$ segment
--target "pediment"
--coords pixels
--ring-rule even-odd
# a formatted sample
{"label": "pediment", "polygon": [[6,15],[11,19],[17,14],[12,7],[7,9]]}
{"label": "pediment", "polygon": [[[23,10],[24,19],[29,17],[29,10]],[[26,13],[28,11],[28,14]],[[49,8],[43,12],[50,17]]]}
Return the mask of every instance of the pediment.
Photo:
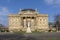
{"label": "pediment", "polygon": [[20,10],[19,14],[37,14],[37,11],[33,9],[24,9]]}

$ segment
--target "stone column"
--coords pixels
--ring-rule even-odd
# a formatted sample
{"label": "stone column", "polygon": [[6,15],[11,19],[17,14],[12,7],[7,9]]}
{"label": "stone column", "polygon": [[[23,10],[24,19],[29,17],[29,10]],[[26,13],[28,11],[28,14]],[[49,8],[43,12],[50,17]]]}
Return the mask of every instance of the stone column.
{"label": "stone column", "polygon": [[26,26],[26,19],[24,19],[24,26]]}
{"label": "stone column", "polygon": [[21,29],[20,27],[21,31],[23,28],[23,17],[21,17],[20,19],[21,23],[20,21],[21,24],[20,25]]}
{"label": "stone column", "polygon": [[[31,21],[30,19],[31,24],[30,22],[31,25],[32,23],[31,19],[32,21],[32,17],[30,17]],[[32,29],[32,24],[31,26]]]}
{"label": "stone column", "polygon": [[35,24],[35,31],[37,26],[36,16],[35,18],[35,22],[34,20]]}
{"label": "stone column", "polygon": [[35,21],[34,17],[33,20],[31,16],[31,30],[34,31],[35,27],[35,22],[33,21]]}
{"label": "stone column", "polygon": [[26,19],[24,19],[24,28],[26,28]]}
{"label": "stone column", "polygon": [[37,30],[39,25],[39,19],[40,18],[36,17],[36,25],[35,29]]}

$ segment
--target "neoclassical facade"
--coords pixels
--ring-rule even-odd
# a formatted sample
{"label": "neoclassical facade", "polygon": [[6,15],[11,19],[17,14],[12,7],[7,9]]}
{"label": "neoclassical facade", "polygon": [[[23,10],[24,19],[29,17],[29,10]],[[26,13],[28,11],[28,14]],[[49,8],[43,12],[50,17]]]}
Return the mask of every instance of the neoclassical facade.
{"label": "neoclassical facade", "polygon": [[43,29],[41,30],[48,30],[49,29],[48,26],[48,14],[40,14],[37,10],[31,9],[21,9],[18,14],[10,14],[9,17],[9,30],[11,31],[15,31],[13,30],[18,31],[27,31],[28,26],[29,27],[31,31],[39,30]]}

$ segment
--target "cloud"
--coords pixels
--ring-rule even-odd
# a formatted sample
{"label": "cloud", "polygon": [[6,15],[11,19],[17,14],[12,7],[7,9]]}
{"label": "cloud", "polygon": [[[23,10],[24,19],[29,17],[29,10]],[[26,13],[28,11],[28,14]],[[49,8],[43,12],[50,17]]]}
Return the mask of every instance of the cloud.
{"label": "cloud", "polygon": [[0,17],[0,23],[4,23],[6,20],[2,17]]}
{"label": "cloud", "polygon": [[44,0],[46,3],[51,4],[53,3],[53,0]]}
{"label": "cloud", "polygon": [[8,15],[10,13],[8,9],[9,8],[4,7],[0,7],[0,16],[4,15]]}
{"label": "cloud", "polygon": [[7,22],[8,23],[6,18],[2,17],[1,15],[0,17],[0,24],[2,24],[6,26],[7,26]]}
{"label": "cloud", "polygon": [[11,1],[12,0],[7,0],[5,1],[9,3]]}
{"label": "cloud", "polygon": [[7,25],[8,21],[7,23],[8,18],[7,17],[9,13],[10,15],[10,12],[7,7],[1,7],[0,5],[0,24]]}
{"label": "cloud", "polygon": [[60,5],[60,0],[43,0],[48,4]]}

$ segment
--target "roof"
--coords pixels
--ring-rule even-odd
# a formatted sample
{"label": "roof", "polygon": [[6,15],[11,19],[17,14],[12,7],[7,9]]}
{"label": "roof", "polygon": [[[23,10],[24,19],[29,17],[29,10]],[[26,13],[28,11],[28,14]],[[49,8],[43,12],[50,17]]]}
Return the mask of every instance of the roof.
{"label": "roof", "polygon": [[20,11],[36,11],[33,9],[23,9]]}

